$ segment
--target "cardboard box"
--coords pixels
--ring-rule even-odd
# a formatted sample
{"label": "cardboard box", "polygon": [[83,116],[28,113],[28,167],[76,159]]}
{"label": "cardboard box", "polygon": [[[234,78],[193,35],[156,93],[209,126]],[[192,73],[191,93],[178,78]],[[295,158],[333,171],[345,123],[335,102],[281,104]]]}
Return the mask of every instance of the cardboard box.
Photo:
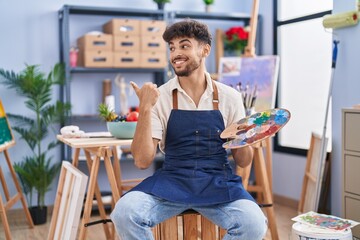
{"label": "cardboard box", "polygon": [[141,34],[144,36],[162,36],[166,28],[166,23],[165,21],[155,20],[144,20],[142,21],[141,22]]}
{"label": "cardboard box", "polygon": [[163,68],[167,66],[167,56],[166,52],[141,52],[140,60],[140,64],[141,68]]}
{"label": "cardboard box", "polygon": [[134,19],[122,19],[118,18],[120,19],[113,19],[103,25],[103,31],[106,33],[116,35],[132,35],[139,36],[140,34],[140,20]]}
{"label": "cardboard box", "polygon": [[113,38],[113,50],[116,51],[140,51],[140,38],[139,36],[125,35],[121,36],[119,35],[115,35]]}
{"label": "cardboard box", "polygon": [[141,50],[144,51],[153,51],[162,52],[166,52],[167,43],[166,45],[166,43],[161,36],[142,36],[141,39]]}
{"label": "cardboard box", "polygon": [[105,50],[111,51],[113,47],[113,40],[112,35],[106,34],[102,34],[94,35],[88,34],[78,38],[77,43],[79,49],[82,50],[87,51],[96,50],[107,51]]}
{"label": "cardboard box", "polygon": [[79,52],[78,65],[81,66],[85,67],[102,68],[109,68],[113,67],[113,52],[111,51],[96,51],[90,50],[92,51],[86,51],[80,50]]}
{"label": "cardboard box", "polygon": [[140,52],[138,51],[123,51],[119,52],[114,52],[114,58],[113,62],[114,67],[119,68],[139,68],[140,66]]}

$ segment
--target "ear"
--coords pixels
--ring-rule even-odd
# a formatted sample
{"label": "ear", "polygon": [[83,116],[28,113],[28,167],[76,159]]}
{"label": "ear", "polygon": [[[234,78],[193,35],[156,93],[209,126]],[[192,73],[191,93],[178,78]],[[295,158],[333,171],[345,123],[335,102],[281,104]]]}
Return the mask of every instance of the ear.
{"label": "ear", "polygon": [[210,53],[211,49],[211,46],[208,44],[204,44],[203,47],[203,52],[202,50],[203,54],[203,57],[208,57]]}

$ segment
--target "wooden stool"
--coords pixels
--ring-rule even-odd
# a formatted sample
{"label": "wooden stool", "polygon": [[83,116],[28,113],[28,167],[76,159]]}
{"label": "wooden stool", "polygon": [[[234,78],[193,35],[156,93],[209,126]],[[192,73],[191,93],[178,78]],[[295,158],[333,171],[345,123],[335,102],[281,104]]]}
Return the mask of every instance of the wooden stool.
{"label": "wooden stool", "polygon": [[214,240],[221,239],[227,232],[214,224],[206,218],[202,216],[197,212],[192,210],[188,210],[177,216],[171,218],[158,225],[154,230],[154,236],[156,240],[176,240],[180,239],[187,240],[197,240],[200,236],[200,239],[207,240]]}

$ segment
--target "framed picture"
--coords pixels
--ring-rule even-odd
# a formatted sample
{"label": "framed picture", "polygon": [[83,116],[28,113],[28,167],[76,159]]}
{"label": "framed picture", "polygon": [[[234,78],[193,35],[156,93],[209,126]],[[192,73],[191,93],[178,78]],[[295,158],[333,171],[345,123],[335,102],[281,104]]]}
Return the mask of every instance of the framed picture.
{"label": "framed picture", "polygon": [[219,60],[219,81],[236,89],[242,93],[245,108],[250,108],[254,107],[256,112],[259,112],[274,108],[275,106],[276,91],[278,79],[279,61],[279,56],[258,56],[256,57],[224,57]]}

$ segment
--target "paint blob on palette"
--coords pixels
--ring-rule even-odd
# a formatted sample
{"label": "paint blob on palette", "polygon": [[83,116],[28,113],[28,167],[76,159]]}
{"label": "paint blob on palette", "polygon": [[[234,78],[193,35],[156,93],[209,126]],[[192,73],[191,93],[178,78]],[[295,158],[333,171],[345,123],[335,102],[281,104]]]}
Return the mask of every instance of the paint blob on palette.
{"label": "paint blob on palette", "polygon": [[280,108],[272,109],[256,113],[242,119],[237,122],[232,124],[228,127],[221,133],[220,137],[224,139],[231,139],[224,143],[222,147],[231,149],[234,148],[239,148],[250,145],[254,144],[267,138],[272,136],[278,132],[289,120],[291,116],[290,112],[288,110]]}

